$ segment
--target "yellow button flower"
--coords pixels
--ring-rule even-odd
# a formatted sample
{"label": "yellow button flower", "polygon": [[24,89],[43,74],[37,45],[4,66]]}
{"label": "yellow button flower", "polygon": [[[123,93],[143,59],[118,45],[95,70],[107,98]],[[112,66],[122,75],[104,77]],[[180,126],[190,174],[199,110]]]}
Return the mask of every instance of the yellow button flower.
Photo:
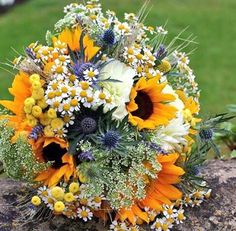
{"label": "yellow button flower", "polygon": [[41,199],[37,196],[33,196],[31,200],[31,203],[36,206],[39,206],[41,203]]}
{"label": "yellow button flower", "polygon": [[58,200],[62,200],[64,197],[64,192],[62,188],[58,186],[54,187],[51,189],[51,194],[54,198]]}
{"label": "yellow button flower", "polygon": [[50,119],[54,119],[57,118],[57,114],[55,110],[51,108],[50,108],[47,113],[47,114]]}
{"label": "yellow button flower", "polygon": [[41,116],[42,112],[42,108],[38,106],[33,106],[32,111],[32,115],[37,118],[39,118]]}
{"label": "yellow button flower", "polygon": [[168,62],[170,61],[165,60],[161,61],[161,63],[162,64],[158,65],[158,68],[161,72],[166,73],[170,71],[171,69],[171,64]]}
{"label": "yellow button flower", "polygon": [[40,76],[38,74],[34,74],[30,76],[30,82],[33,83],[35,81],[40,81]]}
{"label": "yellow button flower", "polygon": [[72,194],[74,193],[68,192],[70,193],[66,193],[64,197],[64,200],[69,203],[74,201],[75,199],[74,195]]}
{"label": "yellow button flower", "polygon": [[61,201],[57,201],[54,205],[54,211],[58,213],[60,213],[64,211],[65,207],[64,203]]}
{"label": "yellow button flower", "polygon": [[80,188],[79,183],[74,182],[70,184],[69,187],[69,191],[72,193],[77,193],[78,192]]}

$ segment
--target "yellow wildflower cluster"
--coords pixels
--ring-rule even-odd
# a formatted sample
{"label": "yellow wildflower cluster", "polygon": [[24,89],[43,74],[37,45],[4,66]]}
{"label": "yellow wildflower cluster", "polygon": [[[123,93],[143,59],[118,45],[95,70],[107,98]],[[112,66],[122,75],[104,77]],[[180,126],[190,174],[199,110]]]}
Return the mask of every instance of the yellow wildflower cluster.
{"label": "yellow wildflower cluster", "polygon": [[46,137],[51,137],[55,136],[55,131],[59,131],[63,128],[64,124],[64,122],[61,118],[57,118],[57,114],[55,110],[51,108],[47,109],[48,105],[45,100],[44,95],[43,82],[38,74],[34,74],[30,76],[30,81],[32,88],[32,93],[31,97],[26,98],[24,102],[24,111],[26,114],[26,122],[28,126],[33,127],[35,127],[37,124],[41,124],[46,127],[44,127],[44,133]]}

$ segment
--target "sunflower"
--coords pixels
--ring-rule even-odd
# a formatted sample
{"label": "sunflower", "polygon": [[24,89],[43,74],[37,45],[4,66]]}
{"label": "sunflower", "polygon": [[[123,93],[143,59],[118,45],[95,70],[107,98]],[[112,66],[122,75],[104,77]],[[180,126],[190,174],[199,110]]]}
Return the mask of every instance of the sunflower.
{"label": "sunflower", "polygon": [[71,176],[74,176],[76,171],[74,163],[74,159],[72,155],[68,154],[67,150],[68,146],[67,142],[61,139],[57,138],[46,138],[42,137],[39,139],[34,143],[32,143],[32,147],[33,151],[35,154],[37,159],[42,162],[48,162],[48,161],[52,162],[52,166],[50,167],[46,170],[42,172],[36,177],[35,181],[42,182],[45,184],[43,185],[48,185],[49,187],[57,185],[62,178],[63,176],[65,182],[68,182]]}
{"label": "sunflower", "polygon": [[132,125],[136,126],[140,129],[154,129],[160,125],[167,125],[169,121],[175,117],[177,109],[173,106],[166,104],[175,100],[175,96],[171,94],[167,94],[163,93],[163,89],[164,89],[166,85],[165,83],[161,84],[158,83],[158,78],[154,76],[154,78],[146,80],[145,78],[141,78],[132,89],[131,91],[129,104],[127,105],[127,109],[129,113],[129,120]]}
{"label": "sunflower", "polygon": [[147,212],[144,211],[144,208],[147,207],[156,211],[162,211],[162,205],[171,205],[173,201],[181,199],[183,193],[172,184],[180,183],[180,176],[185,173],[183,169],[175,165],[175,163],[179,157],[180,154],[174,153],[167,155],[158,155],[157,158],[158,163],[160,163],[162,167],[161,171],[157,173],[157,179],[153,180],[147,185],[146,192],[146,196],[143,200],[135,201],[132,207],[128,209],[123,208],[119,211],[116,218],[122,221],[129,220],[134,226],[137,218],[149,224],[149,220]]}
{"label": "sunflower", "polygon": [[9,125],[14,128],[15,132],[15,137],[14,135],[13,140],[18,137],[18,135],[23,133],[24,132],[29,133],[31,129],[26,123],[25,121],[26,117],[24,111],[24,100],[32,95],[31,83],[27,74],[23,72],[18,72],[20,73],[16,75],[12,85],[12,88],[9,88],[9,90],[10,94],[14,97],[13,101],[6,100],[2,100],[1,99],[0,104],[9,110],[14,114],[10,115],[2,116],[1,119],[6,119],[9,121]]}
{"label": "sunflower", "polygon": [[62,31],[59,35],[58,38],[54,37],[53,39],[54,47],[55,45],[55,44],[58,40],[67,44],[69,48],[73,51],[80,51],[80,44],[81,36],[85,36],[83,38],[83,45],[85,58],[85,62],[87,62],[91,60],[97,53],[100,49],[99,47],[94,46],[94,41],[86,34],[87,35],[82,35],[83,32],[81,28],[79,27],[74,28],[76,29],[71,29],[67,28]]}

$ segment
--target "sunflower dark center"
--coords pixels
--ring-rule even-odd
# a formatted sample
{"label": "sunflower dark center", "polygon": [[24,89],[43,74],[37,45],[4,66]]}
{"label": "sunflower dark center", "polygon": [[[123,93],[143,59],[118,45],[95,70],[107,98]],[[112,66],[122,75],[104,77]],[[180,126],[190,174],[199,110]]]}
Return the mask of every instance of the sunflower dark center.
{"label": "sunflower dark center", "polygon": [[134,116],[136,116],[144,120],[148,119],[153,113],[153,104],[150,98],[145,92],[139,91],[135,99],[135,103],[138,105],[138,109],[131,114]]}
{"label": "sunflower dark center", "polygon": [[47,146],[43,148],[43,157],[46,162],[51,161],[53,162],[52,167],[56,169],[57,169],[63,166],[62,159],[63,155],[66,154],[67,150],[68,149],[62,148],[61,148],[59,144],[55,143],[52,143]]}

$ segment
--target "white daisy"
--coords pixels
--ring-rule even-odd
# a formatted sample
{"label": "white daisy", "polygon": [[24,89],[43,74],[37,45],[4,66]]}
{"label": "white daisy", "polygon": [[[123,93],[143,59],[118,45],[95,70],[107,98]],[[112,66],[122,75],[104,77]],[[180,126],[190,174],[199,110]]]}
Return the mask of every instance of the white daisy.
{"label": "white daisy", "polygon": [[77,214],[79,218],[83,219],[83,221],[87,222],[87,221],[92,219],[93,215],[93,214],[90,210],[90,209],[83,206],[83,207],[78,209]]}

